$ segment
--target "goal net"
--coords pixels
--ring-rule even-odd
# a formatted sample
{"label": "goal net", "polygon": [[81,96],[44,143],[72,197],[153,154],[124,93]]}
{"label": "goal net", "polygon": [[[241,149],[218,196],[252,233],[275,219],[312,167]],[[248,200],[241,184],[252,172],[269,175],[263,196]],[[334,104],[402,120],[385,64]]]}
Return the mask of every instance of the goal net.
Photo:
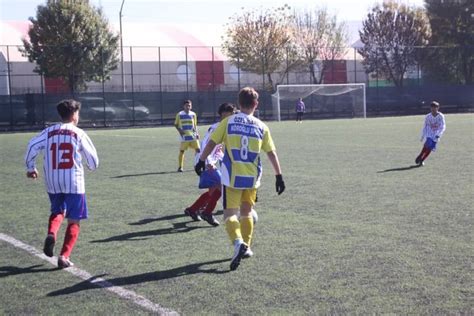
{"label": "goal net", "polygon": [[279,85],[276,92],[272,96],[272,119],[279,121],[285,119],[291,119],[296,116],[295,105],[301,97],[306,107],[305,115],[316,118],[349,117],[357,117],[366,118],[366,107],[365,84],[361,83],[353,83],[351,84],[317,84],[295,85]]}

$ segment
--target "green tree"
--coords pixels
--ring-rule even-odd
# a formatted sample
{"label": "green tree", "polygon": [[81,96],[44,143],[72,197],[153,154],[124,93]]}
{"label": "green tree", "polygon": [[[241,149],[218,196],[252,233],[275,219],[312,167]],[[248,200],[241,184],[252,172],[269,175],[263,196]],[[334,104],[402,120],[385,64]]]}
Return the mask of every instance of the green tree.
{"label": "green tree", "polygon": [[300,58],[305,66],[309,68],[312,84],[319,84],[323,82],[325,71],[332,61],[343,58],[347,49],[348,36],[345,23],[339,23],[336,16],[331,16],[326,9],[316,9],[312,11],[295,12],[294,17],[294,32],[293,36],[295,45],[298,51]]}
{"label": "green tree", "polygon": [[[290,26],[291,16],[289,6],[285,5],[282,7],[262,10],[259,12],[252,10],[246,11],[244,8],[242,13],[231,18],[231,21],[227,24],[226,35],[222,44],[223,51],[229,58],[231,62],[242,70],[265,75],[267,79],[267,89],[274,91],[277,84],[282,82],[288,71],[294,67],[296,62],[296,52],[292,46],[292,34]],[[276,84],[272,75],[278,72],[279,76]]]}
{"label": "green tree", "polygon": [[429,77],[440,80],[466,84],[470,84],[474,83],[474,1],[470,0],[453,0],[449,1],[433,0],[425,0],[426,7],[432,31],[432,35],[430,45],[434,47],[429,51],[429,59],[426,64],[426,68]]}
{"label": "green tree", "polygon": [[68,85],[72,92],[86,88],[86,82],[93,81],[104,81],[110,79],[110,72],[118,67],[118,43],[119,37],[109,31],[108,23],[101,10],[91,6],[87,0],[49,0],[46,4],[38,6],[36,18],[30,17],[31,25],[28,34],[29,38],[23,38],[24,49],[22,49],[23,55],[27,56],[30,62],[36,63],[35,72],[50,78],[62,78]]}
{"label": "green tree", "polygon": [[375,73],[380,77],[386,78],[392,82],[398,87],[402,87],[404,76],[408,68],[415,65],[419,62],[419,47],[427,45],[431,34],[430,27],[424,9],[420,8],[413,8],[391,1],[393,2],[385,2],[381,5],[375,5],[363,23],[363,28],[359,33],[361,41],[364,46],[357,51],[364,57],[363,64],[367,73]]}

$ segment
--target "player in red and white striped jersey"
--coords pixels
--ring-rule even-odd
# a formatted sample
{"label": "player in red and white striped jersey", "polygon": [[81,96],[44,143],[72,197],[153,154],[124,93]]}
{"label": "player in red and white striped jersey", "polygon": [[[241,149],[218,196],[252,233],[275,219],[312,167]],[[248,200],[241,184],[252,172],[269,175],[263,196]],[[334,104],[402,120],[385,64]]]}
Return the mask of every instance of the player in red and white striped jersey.
{"label": "player in red and white striped jersey", "polygon": [[424,145],[420,153],[415,160],[415,163],[419,165],[423,165],[425,160],[431,152],[436,150],[436,146],[438,142],[443,134],[446,128],[445,119],[443,114],[439,110],[440,106],[438,102],[434,101],[431,104],[431,112],[425,116],[424,125],[422,132],[421,141],[425,141]]}
{"label": "player in red and white striped jersey", "polygon": [[79,119],[80,103],[74,100],[63,100],[57,106],[57,110],[62,119],[61,123],[46,128],[29,142],[25,156],[25,161],[27,172],[27,177],[35,179],[39,176],[36,168],[35,159],[40,152],[44,151],[44,159],[43,168],[46,188],[51,202],[51,215],[49,219],[48,235],[44,245],[44,251],[47,256],[53,257],[53,250],[57,237],[57,233],[64,218],[68,218],[68,225],[64,242],[58,261],[58,266],[64,268],[74,265],[69,258],[80,231],[80,220],[88,218],[88,213],[85,194],[84,170],[82,162],[84,157],[90,170],[94,170],[98,167],[99,161],[96,150],[91,140],[83,130],[77,127]]}

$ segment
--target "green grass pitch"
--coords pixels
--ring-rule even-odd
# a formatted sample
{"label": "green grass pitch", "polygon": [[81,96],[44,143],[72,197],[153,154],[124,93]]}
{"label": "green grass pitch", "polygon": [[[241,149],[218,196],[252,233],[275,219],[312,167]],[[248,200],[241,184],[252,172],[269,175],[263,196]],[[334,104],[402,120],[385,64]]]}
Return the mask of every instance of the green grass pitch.
{"label": "green grass pitch", "polygon": [[[423,116],[368,119],[268,123],[277,147],[287,188],[283,195],[276,196],[273,172],[267,158],[263,156],[264,176],[256,207],[259,217],[252,247],[256,256],[243,262],[236,272],[228,272],[232,248],[223,226],[214,228],[203,222],[193,222],[183,215],[183,209],[198,197],[197,178],[191,168],[192,152],[186,152],[185,173],[176,174],[178,146],[176,130],[171,127],[142,129],[96,130],[87,131],[98,149],[101,165],[95,173],[87,172],[86,181],[90,219],[82,223],[81,235],[71,257],[77,267],[145,297],[153,302],[187,315],[262,314],[294,315],[315,314],[474,314],[473,250],[474,160],[474,114],[460,115],[446,115],[447,130],[436,152],[431,154],[424,167],[411,168],[422,145],[419,139]],[[91,286],[86,282],[0,240],[0,314],[149,314],[146,310],[104,289]],[[42,180],[34,182],[25,177],[23,158],[26,145],[33,133],[0,134],[0,231],[40,250],[46,233],[49,204]],[[63,223],[55,253],[59,252],[65,228]],[[200,126],[202,136],[207,126]]]}

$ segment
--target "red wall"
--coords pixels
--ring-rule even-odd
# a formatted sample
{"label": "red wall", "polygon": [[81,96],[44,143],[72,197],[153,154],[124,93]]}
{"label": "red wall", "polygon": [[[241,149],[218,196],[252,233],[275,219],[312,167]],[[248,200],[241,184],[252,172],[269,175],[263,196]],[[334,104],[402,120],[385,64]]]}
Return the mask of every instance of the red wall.
{"label": "red wall", "polygon": [[347,74],[346,61],[344,60],[335,60],[333,61],[326,61],[325,64],[326,68],[324,72],[324,76],[323,80],[325,84],[330,84],[347,83]]}
{"label": "red wall", "polygon": [[196,82],[198,91],[208,91],[213,89],[213,83],[215,91],[219,85],[224,83],[224,65],[223,61],[196,61]]}
{"label": "red wall", "polygon": [[66,83],[63,79],[59,78],[46,78],[44,79],[45,87],[45,92],[48,93],[52,94],[59,93],[69,93],[70,91]]}

